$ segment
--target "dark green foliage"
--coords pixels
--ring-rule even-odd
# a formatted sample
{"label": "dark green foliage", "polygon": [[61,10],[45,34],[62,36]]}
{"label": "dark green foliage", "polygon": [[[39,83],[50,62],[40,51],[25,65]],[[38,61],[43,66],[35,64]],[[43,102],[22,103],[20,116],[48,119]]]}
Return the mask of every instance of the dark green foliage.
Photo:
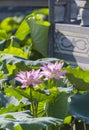
{"label": "dark green foliage", "polygon": [[89,124],[89,92],[88,92],[84,94],[79,94],[79,93],[74,95],[71,100],[70,107],[70,112],[75,119],[76,117],[76,119],[84,121],[86,124]]}

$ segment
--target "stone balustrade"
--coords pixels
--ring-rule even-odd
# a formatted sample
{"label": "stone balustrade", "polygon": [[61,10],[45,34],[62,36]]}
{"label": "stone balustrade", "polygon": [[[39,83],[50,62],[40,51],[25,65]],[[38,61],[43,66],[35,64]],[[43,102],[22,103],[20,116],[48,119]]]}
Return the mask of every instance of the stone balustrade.
{"label": "stone balustrade", "polygon": [[[70,10],[71,16],[70,14],[71,18],[70,16],[70,22],[74,21],[74,20],[78,22],[74,22],[80,24],[82,26],[89,26],[89,0],[71,0],[71,5]],[[56,0],[55,5],[54,11],[55,21],[55,22],[59,23],[57,22],[61,23],[65,23],[66,9],[66,7],[68,3],[67,2],[69,1],[65,0]],[[77,21],[81,20],[80,21],[80,22]]]}
{"label": "stone balustrade", "polygon": [[[55,32],[54,34],[53,45],[51,40],[52,51],[53,56],[57,58],[62,59],[65,61],[69,62],[72,67],[79,66],[84,69],[89,69],[89,0],[56,0],[56,2],[54,4],[54,14]],[[69,22],[67,22],[66,18],[69,17]],[[53,1],[54,3],[54,0]]]}

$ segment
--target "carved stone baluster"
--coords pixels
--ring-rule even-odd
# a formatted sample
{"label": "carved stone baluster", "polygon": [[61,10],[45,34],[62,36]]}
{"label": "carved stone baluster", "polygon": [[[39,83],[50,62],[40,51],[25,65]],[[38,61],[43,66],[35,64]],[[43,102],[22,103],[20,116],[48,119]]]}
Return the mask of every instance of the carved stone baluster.
{"label": "carved stone baluster", "polygon": [[84,26],[89,26],[89,0],[75,0],[79,8],[79,13],[81,21],[81,24],[79,25]]}
{"label": "carved stone baluster", "polygon": [[76,21],[78,13],[79,10],[77,5],[75,1],[76,0],[72,0],[71,3],[71,19],[74,20],[75,19]]}
{"label": "carved stone baluster", "polygon": [[66,0],[56,0],[55,5],[54,14],[55,18],[55,22],[58,22],[63,23],[65,20],[64,16],[65,18],[65,10]]}

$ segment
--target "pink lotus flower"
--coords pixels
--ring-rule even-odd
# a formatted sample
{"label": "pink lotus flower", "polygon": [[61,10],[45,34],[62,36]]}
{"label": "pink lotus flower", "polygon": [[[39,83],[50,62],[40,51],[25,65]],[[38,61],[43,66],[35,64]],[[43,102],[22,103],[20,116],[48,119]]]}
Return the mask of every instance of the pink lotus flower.
{"label": "pink lotus flower", "polygon": [[55,64],[51,63],[46,64],[48,65],[44,64],[43,67],[41,67],[42,72],[41,73],[44,77],[45,75],[45,80],[51,79],[54,78],[58,80],[61,78],[63,78],[63,77],[67,72],[68,71],[63,71],[62,68],[64,64],[62,61],[62,63],[57,61],[56,62]]}
{"label": "pink lotus flower", "polygon": [[27,86],[33,85],[33,87],[36,87],[36,85],[42,83],[42,81],[40,79],[40,70],[36,70],[32,69],[31,71],[20,72],[20,73],[16,75],[18,76],[14,79],[16,80],[20,82],[21,82],[22,86],[22,88],[25,88]]}

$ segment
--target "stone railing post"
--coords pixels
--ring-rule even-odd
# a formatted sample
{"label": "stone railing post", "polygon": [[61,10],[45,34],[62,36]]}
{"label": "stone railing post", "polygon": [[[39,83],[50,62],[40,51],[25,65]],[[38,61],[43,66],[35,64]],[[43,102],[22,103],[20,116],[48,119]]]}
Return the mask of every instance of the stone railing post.
{"label": "stone railing post", "polygon": [[65,23],[64,22],[65,20],[65,16],[66,4],[67,3],[66,0],[56,0],[55,3],[54,14],[55,18],[55,22]]}
{"label": "stone railing post", "polygon": [[[75,1],[75,0],[70,0],[70,1],[66,0],[56,0],[55,3],[54,12],[55,22],[58,23],[66,23],[68,18],[71,13],[70,19],[71,17],[72,21],[73,19],[77,19],[78,11],[78,7]],[[68,13],[67,9],[66,11],[68,2],[70,2],[71,1],[70,6],[70,14],[69,13],[68,17],[66,13]],[[66,19],[66,17],[67,17],[67,18]]]}
{"label": "stone railing post", "polygon": [[76,21],[78,14],[79,10],[76,2],[74,1],[76,0],[72,0],[71,3],[71,17],[72,21],[74,18]]}
{"label": "stone railing post", "polygon": [[81,21],[81,24],[79,25],[84,26],[89,26],[89,0],[75,0],[75,1],[77,4],[79,8],[79,13]]}

